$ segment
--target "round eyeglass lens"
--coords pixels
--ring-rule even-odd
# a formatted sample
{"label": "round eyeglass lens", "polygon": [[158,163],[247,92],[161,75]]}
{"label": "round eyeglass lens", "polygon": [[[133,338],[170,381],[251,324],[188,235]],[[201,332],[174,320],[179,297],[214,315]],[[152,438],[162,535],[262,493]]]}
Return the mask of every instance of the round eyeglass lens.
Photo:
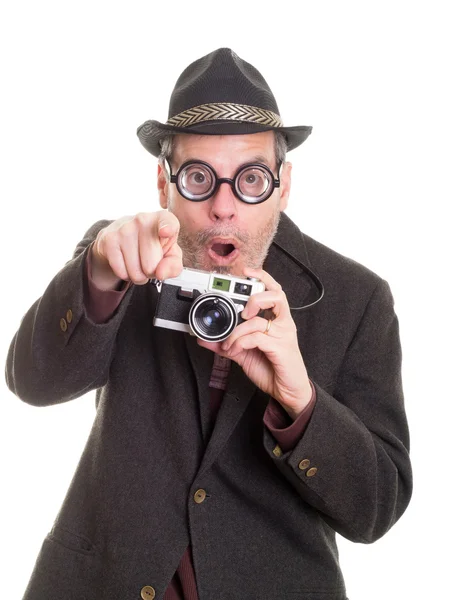
{"label": "round eyeglass lens", "polygon": [[181,193],[190,199],[194,200],[198,200],[210,194],[215,184],[215,177],[213,173],[206,165],[198,164],[190,164],[185,167],[178,176],[179,185],[181,188]]}
{"label": "round eyeglass lens", "polygon": [[239,173],[236,182],[236,188],[243,200],[250,203],[255,202],[260,202],[269,196],[273,188],[273,180],[269,172],[260,167],[248,167]]}

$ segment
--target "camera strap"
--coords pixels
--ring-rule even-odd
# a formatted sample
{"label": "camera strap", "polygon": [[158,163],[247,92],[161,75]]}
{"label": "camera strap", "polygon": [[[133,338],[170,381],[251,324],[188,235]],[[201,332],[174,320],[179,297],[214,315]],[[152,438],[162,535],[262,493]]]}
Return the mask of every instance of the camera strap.
{"label": "camera strap", "polygon": [[324,294],[324,287],[321,281],[317,275],[308,267],[291,254],[277,242],[273,241],[272,243],[283,252],[298,265],[313,282],[317,289],[319,295],[317,299],[310,303],[306,305],[299,307],[290,307],[290,311],[297,310],[304,310],[310,308],[315,305],[323,298]]}

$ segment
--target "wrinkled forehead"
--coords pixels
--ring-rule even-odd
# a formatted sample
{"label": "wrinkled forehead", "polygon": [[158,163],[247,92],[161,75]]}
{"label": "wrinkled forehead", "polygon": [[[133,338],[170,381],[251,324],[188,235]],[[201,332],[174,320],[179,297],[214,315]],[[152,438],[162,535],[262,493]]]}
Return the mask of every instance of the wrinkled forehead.
{"label": "wrinkled forehead", "polygon": [[182,134],[174,136],[173,142],[172,161],[174,167],[178,167],[188,160],[197,159],[207,162],[219,169],[231,169],[248,162],[256,162],[265,164],[270,168],[275,170],[276,166],[275,149],[275,136],[273,131],[252,134],[238,135],[200,135]]}

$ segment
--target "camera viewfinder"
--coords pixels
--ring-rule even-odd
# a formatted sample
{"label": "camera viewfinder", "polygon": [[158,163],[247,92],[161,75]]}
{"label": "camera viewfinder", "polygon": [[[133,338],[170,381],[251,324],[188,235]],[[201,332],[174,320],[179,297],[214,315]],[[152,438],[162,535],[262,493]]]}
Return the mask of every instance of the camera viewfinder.
{"label": "camera viewfinder", "polygon": [[252,286],[248,284],[239,282],[236,282],[235,285],[234,289],[234,293],[245,295],[249,296],[251,293]]}

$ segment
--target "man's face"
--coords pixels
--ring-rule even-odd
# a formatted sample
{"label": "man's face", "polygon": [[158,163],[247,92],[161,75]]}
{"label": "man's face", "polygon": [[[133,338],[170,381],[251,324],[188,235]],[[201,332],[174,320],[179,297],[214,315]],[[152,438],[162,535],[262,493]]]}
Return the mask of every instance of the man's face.
{"label": "man's face", "polygon": [[[181,227],[178,242],[183,252],[183,265],[187,267],[242,276],[244,267],[261,268],[277,229],[281,211],[286,208],[290,189],[290,164],[286,163],[282,168],[281,187],[275,189],[267,200],[259,204],[247,204],[236,197],[228,183],[222,183],[213,197],[200,202],[193,202],[180,195],[175,184],[166,182],[163,170],[158,166],[158,184],[161,206],[168,209],[179,219]],[[170,161],[173,174],[177,173],[180,166],[188,160],[201,160],[211,165],[219,177],[233,178],[240,166],[246,163],[261,163],[269,167],[276,179],[277,173],[274,145],[274,135],[272,131],[254,134],[220,136],[176,135],[174,152]]]}

